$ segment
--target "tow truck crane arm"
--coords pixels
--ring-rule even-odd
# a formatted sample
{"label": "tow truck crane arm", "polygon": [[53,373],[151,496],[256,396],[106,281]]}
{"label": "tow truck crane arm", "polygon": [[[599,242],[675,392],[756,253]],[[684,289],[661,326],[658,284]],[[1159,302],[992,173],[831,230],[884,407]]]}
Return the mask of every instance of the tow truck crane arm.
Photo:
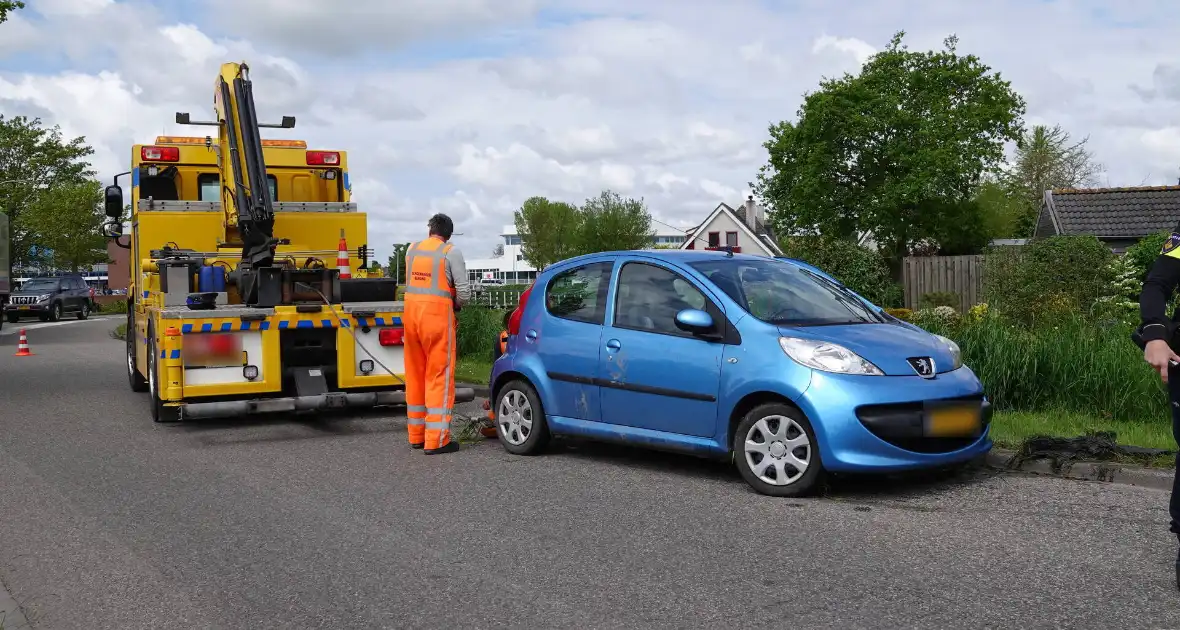
{"label": "tow truck crane arm", "polygon": [[226,242],[241,242],[242,253],[238,267],[231,276],[231,281],[238,285],[244,304],[255,304],[258,300],[258,269],[274,266],[276,247],[283,242],[274,235],[275,213],[269,189],[260,133],[260,127],[294,128],[295,117],[284,116],[280,125],[258,123],[248,65],[230,62],[222,65],[215,87],[214,108],[217,120],[209,123],[190,121],[187,113],[177,113],[177,123],[218,126],[218,161],[221,172],[221,199],[225,216]]}

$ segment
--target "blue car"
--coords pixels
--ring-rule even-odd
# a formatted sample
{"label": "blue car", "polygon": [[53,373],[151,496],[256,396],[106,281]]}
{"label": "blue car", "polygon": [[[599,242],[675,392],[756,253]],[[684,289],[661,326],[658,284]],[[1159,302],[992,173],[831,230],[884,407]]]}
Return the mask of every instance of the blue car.
{"label": "blue car", "polygon": [[979,379],[963,362],[955,342],[892,317],[815,268],[792,260],[713,252],[672,250],[603,252],[565,260],[544,269],[509,320],[508,341],[491,374],[491,413],[501,445],[512,454],[537,454],[553,436],[574,436],[732,460],[751,487],[768,496],[797,496],[813,491],[826,473],[883,473],[960,464],[986,453],[993,446],[988,434],[992,410]]}

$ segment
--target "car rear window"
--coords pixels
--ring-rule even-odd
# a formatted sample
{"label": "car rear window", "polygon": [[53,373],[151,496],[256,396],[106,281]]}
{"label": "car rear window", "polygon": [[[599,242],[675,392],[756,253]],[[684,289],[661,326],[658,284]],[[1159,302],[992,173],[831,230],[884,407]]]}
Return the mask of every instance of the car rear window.
{"label": "car rear window", "polygon": [[690,265],[754,317],[769,323],[795,326],[876,323],[886,321],[874,309],[845,288],[803,268],[777,260],[754,260],[731,258],[696,262]]}

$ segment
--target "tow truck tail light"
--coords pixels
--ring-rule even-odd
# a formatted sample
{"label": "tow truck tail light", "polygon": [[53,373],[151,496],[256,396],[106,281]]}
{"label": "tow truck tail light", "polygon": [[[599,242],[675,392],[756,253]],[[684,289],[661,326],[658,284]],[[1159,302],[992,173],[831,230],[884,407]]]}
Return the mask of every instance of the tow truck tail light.
{"label": "tow truck tail light", "polygon": [[143,161],[164,162],[179,162],[179,147],[155,146],[146,146],[141,148],[141,158]]}
{"label": "tow truck tail light", "polygon": [[404,328],[384,328],[379,330],[379,342],[381,346],[400,346],[404,344]]}
{"label": "tow truck tail light", "polygon": [[306,151],[306,161],[307,165],[327,166],[338,166],[340,163],[340,152]]}

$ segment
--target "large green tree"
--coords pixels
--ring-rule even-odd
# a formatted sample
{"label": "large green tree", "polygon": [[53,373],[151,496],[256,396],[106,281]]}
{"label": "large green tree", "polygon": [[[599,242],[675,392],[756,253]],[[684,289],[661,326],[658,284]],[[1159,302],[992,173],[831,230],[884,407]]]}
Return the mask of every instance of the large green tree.
{"label": "large green tree", "polygon": [[654,246],[655,233],[652,227],[652,219],[643,200],[622,197],[614,191],[607,190],[602,192],[596,197],[587,199],[581,207],[581,227],[578,252],[583,254],[602,251],[643,249]]}
{"label": "large green tree", "polygon": [[393,253],[388,259],[388,268],[390,277],[396,278],[398,284],[405,284],[406,276],[406,255],[411,243],[399,243],[393,245]]}
{"label": "large green tree", "polygon": [[101,205],[103,187],[97,180],[58,184],[42,191],[27,210],[26,225],[37,237],[38,246],[52,251],[52,259],[47,262],[57,269],[77,272],[94,264],[108,262],[105,239],[101,233],[101,228],[105,218]]}
{"label": "large green tree", "polygon": [[39,119],[20,116],[7,118],[0,114],[0,209],[10,217],[12,265],[19,265],[37,262],[29,254],[31,247],[38,244],[39,235],[28,225],[24,215],[40,195],[57,186],[84,183],[96,174],[87,160],[94,152],[82,136],[67,141],[62,135],[59,127],[45,128]]}
{"label": "large green tree", "polygon": [[559,261],[581,253],[583,216],[577,207],[564,202],[551,201],[545,197],[535,196],[526,200],[518,211],[514,212],[514,221],[517,232],[521,240],[521,253],[525,261],[538,270]]}
{"label": "large green tree", "polygon": [[896,275],[902,259],[914,243],[928,238],[961,249],[986,241],[977,204],[972,202],[985,173],[996,170],[1003,160],[1005,143],[1020,137],[1025,102],[1000,75],[973,55],[959,55],[955,36],[946,39],[943,51],[913,52],[903,45],[904,32],[897,32],[885,49],[869,59],[858,74],[823,80],[818,90],[806,95],[797,120],[770,126],[770,138],[764,145],[771,155],[752,187],[770,208],[772,223],[781,235],[804,230],[844,238],[870,232]]}
{"label": "large green tree", "polygon": [[1097,185],[1103,169],[1086,146],[1088,138],[1075,141],[1059,124],[1052,127],[1037,125],[1022,135],[1017,143],[1015,159],[1009,170],[1004,174],[1003,181],[1012,195],[1019,199],[1022,209],[1016,231],[1022,237],[1031,237],[1034,231],[1045,190],[1059,188],[1081,188]]}
{"label": "large green tree", "polygon": [[20,0],[0,0],[0,23],[5,22],[8,18],[8,14],[16,10],[25,8],[25,3]]}

